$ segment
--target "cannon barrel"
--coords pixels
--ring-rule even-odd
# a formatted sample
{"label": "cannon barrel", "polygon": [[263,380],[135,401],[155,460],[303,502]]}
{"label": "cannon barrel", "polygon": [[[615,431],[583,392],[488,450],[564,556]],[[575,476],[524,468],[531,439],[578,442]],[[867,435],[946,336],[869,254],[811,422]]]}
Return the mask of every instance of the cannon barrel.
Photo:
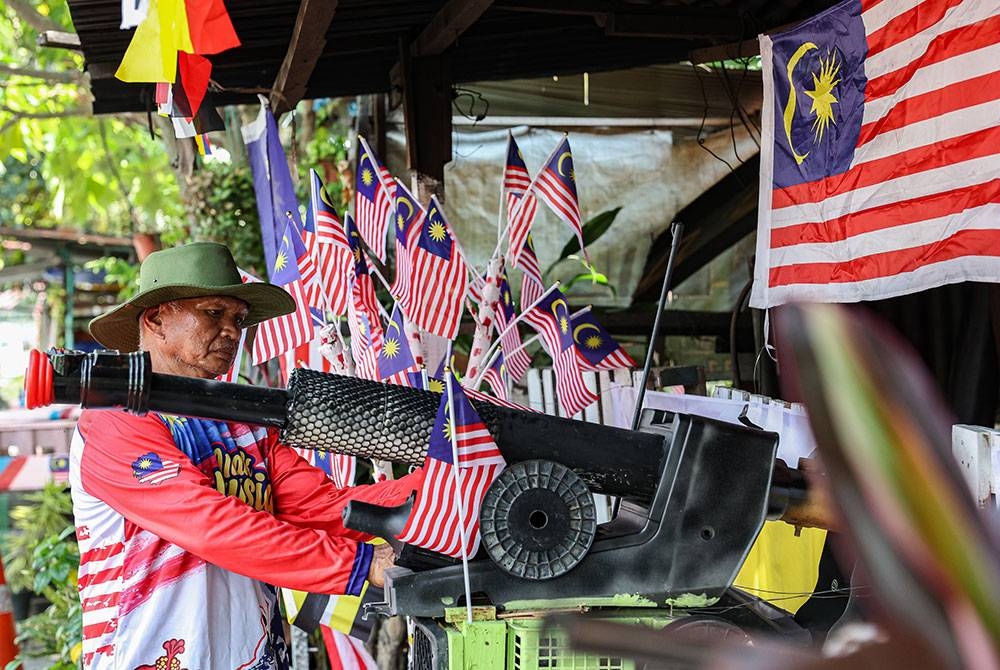
{"label": "cannon barrel", "polygon": [[[422,464],[440,401],[439,393],[301,369],[292,372],[287,389],[270,389],[154,373],[147,353],[53,351],[47,354],[33,351],[26,376],[28,405],[38,406],[55,402],[78,404],[88,408],[117,407],[138,415],[151,411],[280,427],[280,440],[292,447],[330,451],[401,463]],[[653,435],[498,406],[475,398],[471,400],[509,464],[541,457],[565,464],[577,473],[594,492],[648,500],[655,492],[663,439]]]}

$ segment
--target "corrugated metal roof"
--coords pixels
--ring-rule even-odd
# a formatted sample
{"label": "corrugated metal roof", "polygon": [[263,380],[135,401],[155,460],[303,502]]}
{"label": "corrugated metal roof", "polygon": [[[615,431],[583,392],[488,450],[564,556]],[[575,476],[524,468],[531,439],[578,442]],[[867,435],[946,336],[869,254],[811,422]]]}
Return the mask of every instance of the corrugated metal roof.
{"label": "corrugated metal roof", "polygon": [[[613,0],[497,0],[445,53],[455,83],[615,70],[683,61],[691,49],[753,36],[759,32],[809,16],[833,4],[831,0]],[[409,44],[439,12],[445,0],[340,0],[326,37],[326,46],[307,86],[307,97],[329,97],[390,91],[389,72],[398,60],[401,44]],[[252,101],[254,89],[269,89],[284,58],[298,12],[299,0],[252,1],[234,0],[227,5],[243,46],[212,58],[214,80],[228,90],[217,97],[217,104]],[[150,87],[119,82],[112,77],[133,33],[119,30],[120,0],[68,0],[92,81],[96,112],[141,111],[148,105]],[[614,31],[667,31],[677,34],[664,38],[623,36]]]}

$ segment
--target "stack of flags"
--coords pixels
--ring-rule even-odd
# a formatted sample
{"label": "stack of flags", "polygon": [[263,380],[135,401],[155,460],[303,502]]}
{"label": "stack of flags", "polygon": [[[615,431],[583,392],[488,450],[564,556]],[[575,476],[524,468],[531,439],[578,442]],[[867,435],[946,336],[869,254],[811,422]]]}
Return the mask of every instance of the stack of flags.
{"label": "stack of flags", "polygon": [[[436,197],[425,206],[390,174],[364,140],[360,142],[354,213],[339,216],[318,173],[309,172],[309,203],[302,218],[273,116],[263,100],[259,117],[244,129],[256,192],[269,279],[291,292],[299,308],[291,314],[261,323],[251,347],[255,364],[310,346],[326,358],[323,368],[368,379],[422,388],[442,394],[425,464],[426,475],[409,520],[399,540],[454,557],[475,555],[480,543],[478,519],[483,494],[505,465],[496,444],[468,398],[524,410],[509,400],[511,384],[520,380],[531,365],[519,327],[522,321],[535,328],[553,361],[560,412],[570,417],[598,399],[584,381],[583,372],[633,366],[634,362],[595,319],[585,312],[570,316],[566,298],[556,287],[546,289],[530,232],[541,201],[568,223],[582,245],[582,225],[568,140],[564,138],[533,179],[512,136],[509,141],[502,193],[508,208],[507,259],[523,274],[519,309],[512,292],[503,256],[493,258],[489,277],[482,276],[467,265],[461,246]],[[492,317],[479,324],[485,333],[479,371],[460,380],[454,372],[454,357],[447,355],[433,375],[426,374],[419,345],[421,336],[455,339],[467,303],[485,301],[488,287],[497,295]],[[352,457],[334,455],[317,463],[340,487],[353,483],[356,465]],[[391,283],[380,274],[388,254],[394,254],[395,274]],[[394,301],[389,315],[379,301],[378,283]],[[321,369],[309,356],[302,364]],[[478,391],[484,382],[492,396]],[[233,380],[238,373],[238,364],[228,375]],[[343,336],[345,318],[350,343]]]}

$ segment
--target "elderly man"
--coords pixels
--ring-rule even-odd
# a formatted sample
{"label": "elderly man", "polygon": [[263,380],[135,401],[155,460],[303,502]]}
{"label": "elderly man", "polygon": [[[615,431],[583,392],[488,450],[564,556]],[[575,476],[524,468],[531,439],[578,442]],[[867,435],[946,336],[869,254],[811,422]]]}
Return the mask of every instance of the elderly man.
{"label": "elderly man", "polygon": [[[340,513],[350,498],[390,505],[402,503],[419,484],[420,472],[398,481],[341,490],[278,439],[275,431],[256,426],[158,414],[139,417],[113,410],[84,410],[71,450],[71,487],[81,555],[79,586],[83,608],[83,664],[84,668],[231,669],[286,668],[288,663],[274,586],[331,594],[359,595],[367,577],[377,584],[393,554],[365,542],[369,537],[343,527]],[[146,350],[157,373],[212,379],[228,370],[233,362],[242,329],[294,310],[294,301],[283,289],[267,283],[242,283],[233,258],[223,245],[196,243],[151,254],[141,266],[138,295],[90,323],[92,333],[103,346],[124,351]]]}

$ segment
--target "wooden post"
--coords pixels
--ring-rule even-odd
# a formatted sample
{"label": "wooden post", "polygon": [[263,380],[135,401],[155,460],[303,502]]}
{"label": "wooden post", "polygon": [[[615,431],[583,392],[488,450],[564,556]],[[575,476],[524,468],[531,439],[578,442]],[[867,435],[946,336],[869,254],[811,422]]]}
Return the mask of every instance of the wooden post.
{"label": "wooden post", "polygon": [[411,58],[407,49],[403,48],[401,52],[404,117],[407,148],[407,166],[413,171],[412,182],[413,190],[420,202],[426,204],[433,194],[444,201],[444,167],[451,159],[452,149],[451,96],[452,88],[446,60],[438,56]]}

